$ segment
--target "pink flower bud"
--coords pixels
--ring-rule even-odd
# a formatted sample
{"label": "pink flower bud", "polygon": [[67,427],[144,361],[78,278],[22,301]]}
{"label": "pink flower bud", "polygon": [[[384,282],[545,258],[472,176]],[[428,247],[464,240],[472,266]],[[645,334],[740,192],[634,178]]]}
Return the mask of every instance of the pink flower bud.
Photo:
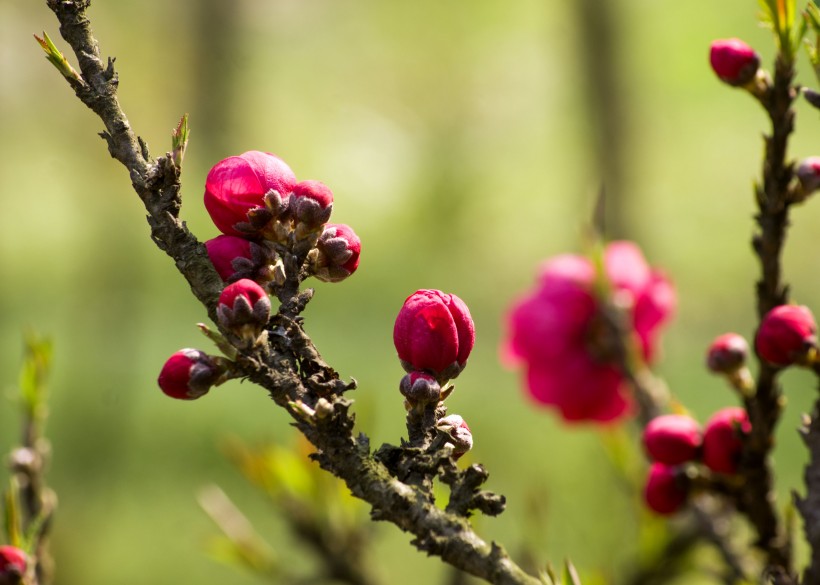
{"label": "pink flower bud", "polygon": [[398,355],[406,371],[421,370],[432,372],[440,382],[457,376],[465,366],[475,341],[475,329],[469,310],[462,300],[455,295],[447,294],[437,290],[419,290],[406,299],[396,319],[393,336]]}
{"label": "pink flower bud", "polygon": [[224,373],[224,369],[210,356],[196,349],[186,348],[175,353],[165,362],[158,379],[158,385],[165,394],[176,399],[193,400],[205,395]]}
{"label": "pink flower bud", "polygon": [[249,279],[242,279],[225,287],[220,295],[217,310],[217,316],[221,325],[247,341],[255,342],[266,326],[270,316],[271,303],[267,293],[260,285]]}
{"label": "pink flower bud", "polygon": [[654,461],[671,465],[677,465],[696,459],[702,440],[700,425],[690,416],[669,414],[656,417],[647,424],[643,434],[643,443],[649,457]]}
{"label": "pink flower bud", "polygon": [[708,349],[706,362],[709,370],[715,373],[721,373],[730,374],[734,372],[745,365],[749,350],[748,342],[740,335],[735,333],[727,333],[717,337],[711,344]]}
{"label": "pink flower bud", "polygon": [[291,202],[292,213],[295,219],[310,229],[317,228],[327,222],[331,215],[333,204],[333,194],[327,186],[318,181],[304,181],[299,183],[294,187]]}
{"label": "pink flower bud", "polygon": [[719,40],[713,42],[710,49],[710,61],[712,68],[718,77],[727,84],[734,86],[744,86],[754,79],[760,64],[760,59],[757,53],[749,46],[741,40],[734,38],[733,39]]}
{"label": "pink flower bud", "polygon": [[728,474],[736,474],[743,447],[743,438],[751,432],[751,425],[746,411],[739,407],[727,407],[716,412],[707,423],[704,434],[702,455],[704,464],[714,472]]}
{"label": "pink flower bud", "polygon": [[435,403],[439,402],[441,395],[441,388],[436,379],[432,376],[422,372],[414,371],[405,375],[400,382],[400,391],[411,405],[418,404],[422,404]]}
{"label": "pink flower bud", "polygon": [[644,498],[648,507],[655,512],[662,515],[670,515],[680,510],[687,500],[688,492],[685,476],[679,472],[677,468],[663,463],[652,463],[644,490]]}
{"label": "pink flower bud", "polygon": [[809,157],[800,163],[795,172],[797,178],[800,184],[802,198],[806,197],[815,191],[820,187],[820,157]]}
{"label": "pink flower bud", "polygon": [[316,245],[318,255],[312,268],[313,275],[318,279],[325,282],[338,282],[350,276],[358,267],[361,248],[361,240],[350,227],[344,224],[326,224],[323,232]]}
{"label": "pink flower bud", "polygon": [[16,547],[8,545],[2,545],[0,548],[0,583],[16,584],[22,582],[22,578],[26,573],[28,562],[28,557],[22,550]]}
{"label": "pink flower bud", "polygon": [[470,430],[467,424],[460,415],[454,414],[441,418],[436,424],[436,429],[449,437],[448,443],[454,447],[453,454],[453,458],[457,460],[464,454],[473,448],[473,438]]}
{"label": "pink flower bud", "polygon": [[221,235],[205,242],[206,249],[210,259],[223,281],[230,282],[244,278],[248,278],[260,282],[266,282],[272,280],[272,268],[275,254],[265,246],[241,237],[225,235]]}
{"label": "pink flower bud", "polygon": [[811,352],[817,345],[817,326],[812,313],[807,307],[794,305],[779,305],[765,315],[757,332],[755,340],[755,349],[761,358],[772,365],[782,367],[805,362]]}
{"label": "pink flower bud", "polygon": [[295,175],[286,163],[272,154],[256,151],[249,151],[237,156],[232,156],[217,163],[207,175],[204,202],[207,210],[218,229],[225,234],[237,236],[247,235],[251,230],[249,225],[236,225],[249,223],[248,212],[253,209],[265,207],[265,195],[272,191],[277,192],[282,203],[286,208],[288,198],[296,183]]}

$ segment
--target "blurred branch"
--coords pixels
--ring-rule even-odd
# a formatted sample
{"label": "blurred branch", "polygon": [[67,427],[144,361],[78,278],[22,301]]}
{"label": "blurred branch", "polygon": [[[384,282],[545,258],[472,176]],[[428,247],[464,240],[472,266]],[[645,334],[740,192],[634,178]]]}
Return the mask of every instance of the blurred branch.
{"label": "blurred branch", "polygon": [[[414,546],[474,575],[499,584],[536,584],[540,581],[517,566],[499,544],[482,541],[473,530],[466,517],[475,509],[500,511],[497,497],[477,490],[486,477],[469,470],[458,472],[450,458],[439,453],[397,447],[377,458],[370,453],[369,440],[363,435],[353,436],[354,417],[348,412],[352,403],[342,395],[356,384],[346,384],[322,359],[297,317],[311,296],[293,287],[284,287],[279,295],[282,306],[270,323],[271,345],[242,350],[235,365],[246,378],[267,389],[275,402],[292,414],[296,426],[318,450],[313,456],[323,468],[344,480],[354,495],[372,504],[372,519],[387,520],[415,536]],[[179,219],[179,171],[170,155],[153,160],[145,143],[134,134],[117,100],[118,79],[111,58],[104,67],[86,12],[90,0],[46,0],[60,22],[60,32],[77,57],[83,82],[68,80],[79,99],[103,120],[109,152],[129,170],[133,187],[146,206],[153,241],[171,257],[215,322],[215,305],[223,284],[210,262],[204,248]],[[446,468],[452,487],[475,492],[475,499],[456,513],[438,509],[430,492],[404,482],[400,476],[434,476]]]}
{"label": "blurred branch", "polygon": [[[773,308],[788,302],[788,286],[782,282],[781,257],[789,221],[789,208],[795,197],[791,185],[793,178],[793,165],[786,159],[789,138],[794,126],[793,103],[799,93],[793,85],[794,72],[792,60],[779,55],[775,63],[774,81],[760,100],[770,118],[771,132],[765,136],[765,153],[762,171],[763,181],[755,190],[758,212],[756,220],[760,231],[753,237],[752,244],[760,263],[761,276],[756,285],[757,311],[760,320]],[[774,506],[773,477],[770,456],[774,443],[774,433],[783,407],[782,392],[776,379],[777,369],[759,359],[760,364],[755,393],[744,400],[753,430],[745,444],[740,472],[746,480],[738,497],[738,507],[749,519],[758,533],[758,546],[766,552],[769,570],[785,583],[794,583],[790,544]]]}
{"label": "blurred branch", "polygon": [[9,521],[19,525],[10,528],[19,531],[24,543],[24,548],[33,554],[35,561],[35,582],[30,585],[49,585],[53,576],[53,566],[48,544],[52,518],[57,504],[55,493],[47,487],[45,480],[45,470],[50,453],[50,445],[44,435],[44,425],[48,415],[46,382],[51,368],[51,342],[28,332],[25,341],[25,353],[19,382],[23,424],[20,445],[13,449],[9,457],[9,465],[13,479],[7,506],[20,508],[21,514],[16,510],[6,510],[15,517]]}
{"label": "blurred branch", "polygon": [[803,574],[802,585],[820,585],[820,399],[815,403],[812,415],[805,417],[799,432],[810,454],[810,459],[805,469],[804,475],[806,486],[806,496],[801,498],[794,492],[793,497],[797,508],[804,519],[804,531],[811,550],[811,558]]}

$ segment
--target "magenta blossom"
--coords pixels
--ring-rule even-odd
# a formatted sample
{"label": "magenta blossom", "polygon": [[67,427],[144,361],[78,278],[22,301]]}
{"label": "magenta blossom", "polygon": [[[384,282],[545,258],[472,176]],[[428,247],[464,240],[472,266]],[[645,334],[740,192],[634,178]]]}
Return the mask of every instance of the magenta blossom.
{"label": "magenta blossom", "polygon": [[468,308],[460,298],[453,294],[448,294],[432,289],[421,289],[407,297],[396,319],[393,335],[394,343],[401,362],[406,371],[428,371],[441,381],[456,377],[464,368],[475,343],[475,327]]}
{"label": "magenta blossom", "polygon": [[205,206],[216,226],[224,234],[236,236],[248,236],[250,231],[241,229],[248,221],[247,212],[253,209],[265,207],[265,195],[272,191],[278,193],[277,201],[285,208],[296,183],[295,175],[288,165],[275,155],[258,151],[249,151],[240,155],[230,157],[219,162],[211,169],[206,179],[206,188],[204,196]]}
{"label": "magenta blossom", "polygon": [[[508,335],[503,348],[504,356],[513,364],[524,363],[527,390],[536,402],[558,409],[564,420],[607,422],[623,417],[630,409],[630,402],[625,393],[625,382],[615,360],[604,355],[598,324],[599,302],[595,290],[595,268],[588,258],[575,255],[561,255],[546,261],[542,268],[535,289],[514,303],[507,317]],[[673,287],[665,277],[648,266],[639,248],[631,242],[619,241],[608,245],[604,253],[604,273],[614,299],[629,312],[636,343],[644,360],[651,361],[655,356],[660,328],[674,310],[676,299]]]}

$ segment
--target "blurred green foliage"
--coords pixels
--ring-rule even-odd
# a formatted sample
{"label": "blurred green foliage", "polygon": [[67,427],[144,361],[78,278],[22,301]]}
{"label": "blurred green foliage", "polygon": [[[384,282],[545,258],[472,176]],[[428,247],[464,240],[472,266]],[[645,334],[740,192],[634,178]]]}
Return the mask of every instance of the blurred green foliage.
{"label": "blurred green foliage", "polygon": [[[393,319],[404,298],[418,288],[433,287],[456,293],[469,304],[477,325],[477,347],[448,404],[468,420],[477,443],[470,460],[484,462],[492,474],[488,487],[509,496],[508,511],[498,519],[479,519],[480,531],[516,552],[527,548],[541,567],[570,557],[583,575],[604,581],[621,574],[635,554],[639,498],[619,482],[595,428],[569,427],[527,402],[515,373],[502,369],[496,354],[509,301],[529,285],[538,262],[549,255],[577,249],[602,177],[595,118],[590,111],[582,48],[595,45],[580,26],[571,1],[398,2],[309,0],[95,2],[90,15],[104,55],[117,56],[122,106],[155,155],[170,150],[170,131],[187,111],[191,129],[183,176],[183,217],[201,240],[217,235],[200,202],[206,172],[220,158],[254,148],[283,156],[300,178],[322,180],[336,193],[335,220],[353,225],[365,246],[359,271],[347,283],[319,285],[306,315],[307,329],[334,368],[360,381],[355,396],[359,423],[377,445],[404,435],[402,404],[396,387],[402,373],[390,342]],[[195,404],[170,401],[156,389],[155,378],[167,355],[184,346],[212,349],[193,324],[206,318],[169,260],[154,247],[126,173],[105,151],[99,120],[81,106],[31,36],[45,30],[67,54],[45,3],[0,1],[0,329],[0,385],[14,386],[24,327],[31,325],[55,340],[50,434],[55,450],[49,481],[61,498],[53,533],[58,583],[145,583],[254,583],[252,578],[208,561],[203,548],[213,530],[193,494],[210,481],[222,484],[281,555],[311,561],[289,538],[277,516],[232,470],[215,446],[228,433],[250,440],[291,441],[287,419],[257,387],[231,382]],[[743,37],[770,63],[774,50],[770,34],[756,26],[757,3],[623,1],[613,10],[617,75],[628,124],[618,151],[623,185],[616,204],[651,261],[671,274],[680,295],[679,316],[665,337],[665,358],[660,367],[674,393],[702,419],[734,398],[702,365],[706,344],[724,330],[752,333],[754,261],[749,251],[753,178],[758,175],[765,118],[753,100],[718,83],[707,65],[708,44],[715,38]],[[798,301],[820,307],[820,275],[814,250],[820,223],[820,204],[811,200],[796,212],[785,261],[786,276]],[[798,483],[805,454],[793,429],[815,395],[810,376],[787,374],[788,403],[776,453],[781,502]],[[443,581],[443,565],[410,551],[409,538],[390,526],[378,526],[377,553],[396,585]],[[793,156],[800,158],[820,151],[818,114],[800,102]],[[0,406],[0,445],[11,445],[18,435],[17,409]],[[814,86],[806,56],[800,54],[801,82]]]}

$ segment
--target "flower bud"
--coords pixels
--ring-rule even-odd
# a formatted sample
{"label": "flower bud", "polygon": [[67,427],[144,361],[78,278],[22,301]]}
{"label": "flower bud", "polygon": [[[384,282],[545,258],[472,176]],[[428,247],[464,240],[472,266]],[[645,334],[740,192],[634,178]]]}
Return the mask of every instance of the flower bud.
{"label": "flower bud", "polygon": [[799,183],[798,201],[802,201],[820,187],[820,157],[810,157],[803,160],[796,169],[795,174]]}
{"label": "flower bud", "polygon": [[755,340],[755,349],[760,357],[773,366],[785,367],[794,364],[805,364],[816,350],[817,342],[817,326],[812,313],[807,307],[794,305],[780,305],[768,312],[764,317],[757,332]]}
{"label": "flower bud", "polygon": [[15,585],[22,582],[22,579],[26,572],[28,563],[28,557],[22,550],[16,547],[8,545],[2,545],[0,548],[0,584]]}
{"label": "flower bud", "polygon": [[421,404],[438,403],[441,396],[441,387],[434,377],[422,372],[414,371],[405,375],[400,382],[400,391],[411,405]]}
{"label": "flower bud", "polygon": [[699,424],[689,416],[672,414],[655,417],[647,425],[643,434],[643,443],[648,456],[654,461],[671,465],[677,465],[693,460],[697,457],[702,441],[701,429]]}
{"label": "flower bud", "polygon": [[317,253],[311,262],[312,274],[318,279],[325,282],[338,282],[350,276],[358,267],[361,248],[361,240],[350,227],[344,224],[325,224],[323,232],[316,245]]}
{"label": "flower bud", "polygon": [[736,473],[743,447],[743,438],[751,432],[751,425],[746,411],[739,407],[727,407],[716,412],[707,423],[704,434],[702,454],[704,463],[708,468],[717,473],[732,474]]}
{"label": "flower bud", "polygon": [[459,459],[462,455],[472,449],[473,444],[473,440],[471,432],[467,424],[461,416],[454,414],[441,418],[436,424],[436,429],[448,437],[448,443],[452,445],[454,449],[452,455],[455,460]]}
{"label": "flower bud", "polygon": [[715,338],[709,347],[706,361],[708,369],[715,373],[731,374],[744,366],[747,358],[749,349],[748,344],[744,338],[740,335],[735,333],[726,333]]}
{"label": "flower bud", "polygon": [[249,151],[237,156],[232,156],[217,163],[210,171],[207,177],[204,198],[205,207],[219,230],[225,234],[237,236],[248,235],[254,231],[249,223],[248,212],[256,208],[264,208],[266,204],[265,196],[274,191],[285,208],[291,192],[296,183],[295,175],[287,164],[273,154],[256,151]]}
{"label": "flower bud", "polygon": [[468,308],[460,298],[452,294],[446,294],[438,290],[418,290],[406,299],[396,319],[393,336],[398,355],[406,371],[422,370],[433,373],[440,382],[457,376],[464,368],[475,341],[475,333],[474,324]]}
{"label": "flower bud", "polygon": [[225,370],[214,358],[196,349],[186,348],[175,353],[165,362],[158,379],[158,385],[165,394],[176,399],[189,400],[194,400],[206,394],[212,386],[220,382]]}
{"label": "flower bud", "polygon": [[676,467],[661,463],[653,463],[650,468],[644,491],[644,498],[648,507],[655,512],[662,515],[670,515],[680,510],[687,500],[688,492],[686,478]]}
{"label": "flower bud", "polygon": [[757,53],[749,46],[741,40],[734,38],[733,39],[719,40],[713,42],[710,49],[710,62],[713,70],[720,79],[731,86],[744,86],[754,80],[760,64],[760,59]]}
{"label": "flower bud", "polygon": [[223,281],[228,282],[246,278],[260,282],[266,282],[272,280],[272,267],[274,253],[265,246],[241,237],[225,235],[221,235],[205,242],[206,250],[211,261]]}
{"label": "flower bud", "polygon": [[255,342],[263,331],[270,317],[271,303],[266,291],[255,282],[249,279],[242,279],[225,287],[220,295],[217,310],[217,316],[221,325],[246,341]]}
{"label": "flower bud", "polygon": [[318,181],[304,181],[299,183],[294,187],[291,202],[291,208],[294,218],[306,228],[310,230],[315,229],[329,221],[333,206],[333,193],[326,185]]}

